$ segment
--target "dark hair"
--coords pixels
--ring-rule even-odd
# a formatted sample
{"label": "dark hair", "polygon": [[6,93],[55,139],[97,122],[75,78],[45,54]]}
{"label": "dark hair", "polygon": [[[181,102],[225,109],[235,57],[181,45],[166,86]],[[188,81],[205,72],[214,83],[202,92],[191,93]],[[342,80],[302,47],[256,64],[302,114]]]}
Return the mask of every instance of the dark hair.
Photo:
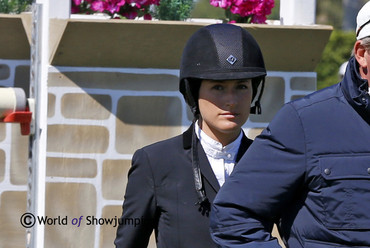
{"label": "dark hair", "polygon": [[[192,108],[191,110],[194,116],[195,121],[196,120],[199,119],[200,115],[200,112],[198,104],[199,96],[199,92],[202,80],[203,79],[193,78],[189,78],[185,81],[187,81],[188,88],[190,92],[189,93],[191,94],[185,94],[184,97],[187,104]],[[194,99],[189,99],[192,97]],[[195,103],[195,107],[194,105]]]}

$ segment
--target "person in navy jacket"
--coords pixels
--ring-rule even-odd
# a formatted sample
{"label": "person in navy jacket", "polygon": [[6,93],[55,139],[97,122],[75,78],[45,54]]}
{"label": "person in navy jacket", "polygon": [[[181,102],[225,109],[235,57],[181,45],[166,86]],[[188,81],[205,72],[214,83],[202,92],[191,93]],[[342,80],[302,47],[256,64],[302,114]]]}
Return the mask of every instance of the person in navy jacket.
{"label": "person in navy jacket", "polygon": [[[252,142],[243,134],[242,127],[251,112],[259,112],[259,106],[262,90],[257,94],[259,84],[262,88],[266,72],[262,55],[257,43],[249,33],[239,26],[228,24],[215,24],[201,28],[191,36],[184,49],[180,69],[180,91],[193,112],[195,120],[188,130],[182,135],[150,145],[136,151],[133,157],[123,205],[123,211],[115,242],[116,247],[125,248],[142,248],[147,247],[150,235],[154,229],[157,248],[208,248],[215,247],[209,232],[209,219],[210,203],[236,164]],[[252,99],[258,94],[257,101],[251,109]]]}
{"label": "person in navy jacket", "polygon": [[269,125],[255,140],[215,198],[211,213],[210,221],[212,237],[219,247],[238,248],[260,247],[267,248],[280,247],[276,239],[272,238],[271,231],[273,223],[277,223],[280,234],[286,247],[295,248],[303,247],[308,248],[370,247],[370,100],[369,91],[370,69],[370,1],[360,11],[357,18],[357,40],[354,45],[354,55],[349,61],[343,80],[337,84],[309,95],[303,98],[286,104],[277,114]]}

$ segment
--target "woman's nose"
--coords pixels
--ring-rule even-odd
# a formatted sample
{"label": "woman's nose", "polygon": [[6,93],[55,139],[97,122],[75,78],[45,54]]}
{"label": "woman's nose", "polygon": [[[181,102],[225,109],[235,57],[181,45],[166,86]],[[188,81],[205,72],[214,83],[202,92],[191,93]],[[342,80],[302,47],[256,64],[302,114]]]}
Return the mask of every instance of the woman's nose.
{"label": "woman's nose", "polygon": [[237,103],[237,95],[234,91],[230,91],[229,93],[228,91],[225,101],[226,101],[226,105],[232,107],[236,105]]}

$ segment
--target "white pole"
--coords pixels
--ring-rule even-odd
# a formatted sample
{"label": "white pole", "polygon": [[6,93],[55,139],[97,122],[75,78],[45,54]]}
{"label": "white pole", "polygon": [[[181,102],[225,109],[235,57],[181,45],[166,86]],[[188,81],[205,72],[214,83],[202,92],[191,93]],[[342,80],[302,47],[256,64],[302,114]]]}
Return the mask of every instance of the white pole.
{"label": "white pole", "polygon": [[315,24],[316,10],[316,0],[280,0],[280,21],[282,25],[311,25]]}
{"label": "white pole", "polygon": [[71,0],[35,0],[33,5],[32,20],[31,64],[30,87],[30,98],[33,98],[35,103],[34,116],[35,120],[32,128],[30,129],[34,131],[30,138],[29,174],[28,183],[28,194],[27,205],[28,211],[34,215],[36,219],[35,225],[27,230],[27,238],[26,240],[28,248],[44,248],[44,225],[37,224],[37,217],[41,217],[45,216],[46,161],[47,145],[47,117],[48,95],[49,46],[49,38],[50,34],[49,29],[50,18],[66,19],[70,18]]}
{"label": "white pole", "polygon": [[56,19],[68,19],[70,18],[71,8],[71,1],[69,0],[49,0],[49,18],[51,19],[55,18]]}
{"label": "white pole", "polygon": [[[29,161],[28,203],[27,201],[28,209],[35,217],[37,221],[38,216],[45,216],[45,187],[46,165],[47,124],[48,91],[47,87],[49,60],[48,48],[49,40],[49,4],[48,0],[37,0],[33,5],[32,35],[31,54],[31,70],[30,97],[34,98],[35,106],[34,114],[35,118],[34,128],[35,132],[30,138],[30,147],[31,153]],[[32,228],[27,230],[27,247],[34,248],[44,248],[44,226],[40,225],[36,222]]]}

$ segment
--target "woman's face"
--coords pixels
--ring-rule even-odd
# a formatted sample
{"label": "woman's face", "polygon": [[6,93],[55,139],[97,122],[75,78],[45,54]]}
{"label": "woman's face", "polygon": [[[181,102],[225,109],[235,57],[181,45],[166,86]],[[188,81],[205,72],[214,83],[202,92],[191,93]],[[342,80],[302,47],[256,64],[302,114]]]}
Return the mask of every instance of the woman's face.
{"label": "woman's face", "polygon": [[199,108],[201,117],[200,118],[200,126],[207,135],[223,143],[230,143],[239,135],[242,125],[246,122],[249,116],[252,97],[252,79],[244,79],[242,80],[227,80],[223,81],[203,80],[200,86],[199,93]]}

